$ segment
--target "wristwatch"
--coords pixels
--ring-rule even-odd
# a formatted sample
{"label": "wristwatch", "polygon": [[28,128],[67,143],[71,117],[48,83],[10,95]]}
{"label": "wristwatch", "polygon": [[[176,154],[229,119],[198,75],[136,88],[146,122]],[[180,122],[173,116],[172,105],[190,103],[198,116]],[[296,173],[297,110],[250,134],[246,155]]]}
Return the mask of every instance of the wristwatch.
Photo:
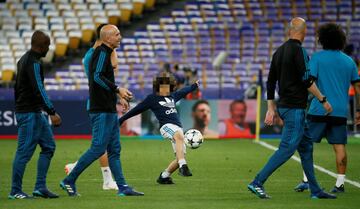
{"label": "wristwatch", "polygon": [[323,99],[318,101],[322,104],[326,102],[327,102],[327,98],[325,96],[322,98]]}

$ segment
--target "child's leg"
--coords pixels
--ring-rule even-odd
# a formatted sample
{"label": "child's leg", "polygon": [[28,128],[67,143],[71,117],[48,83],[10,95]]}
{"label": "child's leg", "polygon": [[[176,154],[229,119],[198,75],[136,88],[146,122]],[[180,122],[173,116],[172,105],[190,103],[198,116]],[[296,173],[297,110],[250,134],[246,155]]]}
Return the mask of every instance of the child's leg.
{"label": "child's leg", "polygon": [[157,180],[157,183],[162,184],[175,184],[170,176],[179,166],[177,160],[173,160],[164,171],[160,173],[160,175]]}
{"label": "child's leg", "polygon": [[108,158],[107,152],[104,152],[106,153],[99,158],[100,167],[102,172],[103,178],[103,182],[105,183],[114,181],[112,177],[112,175],[111,171],[109,167]]}
{"label": "child's leg", "polygon": [[168,166],[162,173],[161,176],[162,178],[166,178],[170,176],[172,173],[178,169],[179,165],[177,161],[178,160],[173,160]]}
{"label": "child's leg", "polygon": [[192,174],[189,169],[186,162],[185,157],[186,148],[184,142],[184,136],[182,130],[177,130],[179,131],[176,131],[173,137],[173,138],[175,141],[175,145],[176,157],[178,161],[179,167],[179,174],[183,176],[192,176]]}
{"label": "child's leg", "polygon": [[177,168],[180,168],[179,173],[183,176],[190,176],[192,175],[188,167],[187,167],[185,158],[186,148],[184,142],[184,137],[182,128],[176,125],[168,123],[164,125],[160,128],[160,132],[162,136],[166,139],[170,139],[172,142],[173,151],[175,152],[176,156],[176,160],[173,160],[168,166],[160,175],[157,181],[160,184],[173,184],[172,180],[170,176]]}
{"label": "child's leg", "polygon": [[176,157],[176,159],[171,162],[170,163],[166,169],[161,173],[161,177],[164,178],[170,177],[171,174],[179,168],[179,160],[183,159],[182,160],[181,162],[186,164],[184,153],[185,153],[184,147],[184,143],[183,139],[184,137],[182,131],[178,130],[179,131],[176,131],[173,137],[173,138],[175,142],[176,143],[172,142],[173,149],[175,153]]}
{"label": "child's leg", "polygon": [[99,158],[100,167],[109,167],[107,153],[106,153]]}
{"label": "child's leg", "polygon": [[175,146],[176,158],[178,162],[179,166],[180,167],[181,167],[185,164],[186,164],[185,156],[184,143],[184,136],[182,131],[178,130],[179,131],[176,131],[173,137],[173,138],[175,141]]}
{"label": "child's leg", "polygon": [[100,157],[99,160],[101,170],[103,178],[103,189],[106,190],[112,189],[116,190],[118,189],[115,181],[113,180],[112,173],[109,166],[108,157],[107,152],[105,152],[105,154]]}

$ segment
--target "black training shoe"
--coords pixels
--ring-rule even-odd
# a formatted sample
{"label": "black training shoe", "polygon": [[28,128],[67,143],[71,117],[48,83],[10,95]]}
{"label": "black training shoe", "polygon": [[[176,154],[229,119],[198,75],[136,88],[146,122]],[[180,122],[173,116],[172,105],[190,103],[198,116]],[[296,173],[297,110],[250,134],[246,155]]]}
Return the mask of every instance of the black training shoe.
{"label": "black training shoe", "polygon": [[145,193],[141,192],[135,190],[131,187],[127,185],[125,186],[123,185],[119,187],[118,194],[116,195],[121,196],[144,196],[144,194]]}
{"label": "black training shoe", "polygon": [[302,182],[297,185],[294,189],[296,192],[302,192],[309,189],[309,183],[307,182],[302,181]]}
{"label": "black training shoe", "polygon": [[185,164],[179,168],[179,174],[185,177],[192,176],[192,173],[191,173],[189,168],[188,168],[187,164]]}
{"label": "black training shoe", "polygon": [[344,193],[345,191],[344,184],[343,184],[339,187],[338,188],[335,184],[334,188],[329,192],[334,193]]}
{"label": "black training shoe", "polygon": [[271,197],[266,193],[264,188],[263,186],[259,184],[259,182],[254,180],[253,182],[252,182],[247,186],[249,191],[250,191],[260,198],[263,199],[270,199]]}
{"label": "black training shoe", "polygon": [[56,194],[50,191],[46,188],[40,188],[42,189],[38,189],[34,191],[32,192],[34,193],[32,193],[34,197],[50,198],[58,198],[60,197]]}
{"label": "black training shoe", "polygon": [[315,194],[311,194],[311,198],[316,199],[334,199],[338,198],[334,195],[326,192],[322,190],[320,191],[319,192]]}
{"label": "black training shoe", "polygon": [[18,199],[32,199],[33,197],[21,191],[19,192],[10,194],[8,197],[10,199],[15,199],[13,200]]}
{"label": "black training shoe", "polygon": [[75,197],[78,196],[82,196],[78,193],[77,192],[76,187],[74,183],[70,183],[64,180],[60,182],[60,187],[67,192],[69,196]]}
{"label": "black training shoe", "polygon": [[160,173],[160,175],[157,180],[157,183],[162,184],[174,184],[174,182],[173,182],[171,177],[169,177],[163,178],[161,174],[163,173]]}

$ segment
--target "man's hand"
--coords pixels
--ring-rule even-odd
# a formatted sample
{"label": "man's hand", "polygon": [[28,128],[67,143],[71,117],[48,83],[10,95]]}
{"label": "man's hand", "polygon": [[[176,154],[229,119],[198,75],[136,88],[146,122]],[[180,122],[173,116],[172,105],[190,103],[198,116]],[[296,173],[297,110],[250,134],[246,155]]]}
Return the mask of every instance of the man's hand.
{"label": "man's hand", "polygon": [[283,121],[280,117],[276,111],[272,110],[268,110],[266,114],[265,120],[264,123],[269,126],[275,125],[282,126],[283,126]]}
{"label": "man's hand", "polygon": [[125,98],[120,98],[119,103],[120,101],[120,105],[121,105],[123,109],[122,108],[122,113],[124,113],[128,111],[130,106],[128,100],[124,99]]}
{"label": "man's hand", "polygon": [[269,126],[276,125],[282,125],[283,123],[276,110],[276,105],[274,101],[272,100],[268,100],[267,103],[268,109],[265,118],[264,123]]}
{"label": "man's hand", "polygon": [[119,88],[119,94],[120,98],[124,98],[125,100],[130,101],[133,97],[133,95],[128,89],[124,88]]}
{"label": "man's hand", "polygon": [[50,115],[50,118],[53,126],[57,127],[60,126],[62,121],[60,116],[56,113],[54,115]]}
{"label": "man's hand", "polygon": [[323,103],[322,104],[326,112],[325,115],[329,115],[333,110],[331,104],[327,101]]}
{"label": "man's hand", "polygon": [[268,109],[264,122],[266,125],[271,126],[275,124],[275,120],[277,117],[277,112],[276,114],[275,110],[271,109]]}

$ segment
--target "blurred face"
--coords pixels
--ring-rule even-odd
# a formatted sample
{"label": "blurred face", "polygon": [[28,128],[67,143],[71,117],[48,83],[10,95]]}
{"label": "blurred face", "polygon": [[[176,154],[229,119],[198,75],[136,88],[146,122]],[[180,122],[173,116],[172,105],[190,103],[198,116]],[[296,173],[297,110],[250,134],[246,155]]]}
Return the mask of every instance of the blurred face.
{"label": "blurred face", "polygon": [[243,103],[236,103],[234,104],[233,104],[231,109],[230,112],[232,120],[237,124],[241,124],[245,122],[247,108],[246,107]]}
{"label": "blurred face", "polygon": [[41,45],[40,51],[41,49],[41,56],[44,57],[45,57],[48,51],[49,51],[50,39],[51,38],[47,38],[43,41],[45,42]]}
{"label": "blurred face", "polygon": [[168,84],[160,84],[159,89],[159,95],[163,96],[167,96],[170,95],[170,85]]}
{"label": "blurred face", "polygon": [[188,78],[192,77],[192,72],[190,71],[186,71],[185,74],[186,77]]}
{"label": "blurred face", "polygon": [[193,118],[195,123],[200,125],[201,126],[208,126],[211,120],[211,111],[210,106],[204,103],[199,105],[198,105],[197,109],[193,112]]}
{"label": "blurred face", "polygon": [[109,43],[112,47],[113,48],[118,48],[120,44],[122,37],[119,30],[117,29],[119,28],[115,28],[114,27],[113,32],[109,37],[108,43],[109,41]]}

